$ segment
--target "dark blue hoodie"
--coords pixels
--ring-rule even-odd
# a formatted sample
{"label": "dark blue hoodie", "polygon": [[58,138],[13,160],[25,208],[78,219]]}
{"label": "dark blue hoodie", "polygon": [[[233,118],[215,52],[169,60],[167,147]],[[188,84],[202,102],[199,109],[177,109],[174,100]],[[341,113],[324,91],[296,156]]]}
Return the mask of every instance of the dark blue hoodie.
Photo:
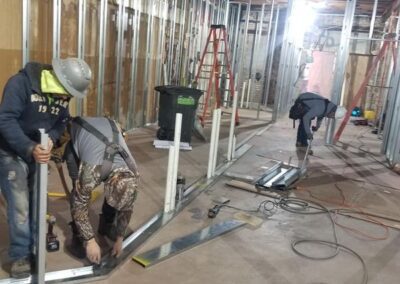
{"label": "dark blue hoodie", "polygon": [[2,100],[0,107],[0,148],[6,151],[16,154],[28,163],[34,162],[32,154],[33,149],[40,141],[39,127],[44,129],[55,144],[64,130],[69,116],[68,106],[69,98],[62,96],[55,96],[51,94],[42,93],[40,85],[41,72],[45,69],[50,70],[53,68],[49,65],[43,65],[39,63],[32,62],[27,64],[21,71],[9,79],[4,89]]}

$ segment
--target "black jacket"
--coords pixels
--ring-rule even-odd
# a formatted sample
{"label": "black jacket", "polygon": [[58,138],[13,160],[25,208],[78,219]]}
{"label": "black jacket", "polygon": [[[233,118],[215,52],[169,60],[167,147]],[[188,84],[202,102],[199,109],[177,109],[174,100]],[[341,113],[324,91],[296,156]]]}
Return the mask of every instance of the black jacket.
{"label": "black jacket", "polygon": [[45,69],[51,69],[51,65],[43,65],[39,63],[32,62],[27,64],[21,71],[9,79],[4,89],[2,100],[0,107],[0,148],[9,152],[16,154],[29,163],[33,162],[32,151],[35,145],[40,144],[40,134],[38,129],[43,128],[52,140],[55,143],[63,132],[66,125],[69,114],[68,108],[69,98],[65,97],[55,96],[51,94],[42,93],[40,85],[41,72]]}
{"label": "black jacket", "polygon": [[307,92],[299,95],[298,99],[302,100],[306,104],[309,109],[306,114],[302,118],[303,125],[305,132],[309,135],[311,135],[311,129],[310,131],[311,124],[311,120],[317,117],[317,121],[316,126],[318,130],[324,117],[329,113],[336,110],[337,106],[330,101],[326,105],[325,98],[319,95],[314,93]]}

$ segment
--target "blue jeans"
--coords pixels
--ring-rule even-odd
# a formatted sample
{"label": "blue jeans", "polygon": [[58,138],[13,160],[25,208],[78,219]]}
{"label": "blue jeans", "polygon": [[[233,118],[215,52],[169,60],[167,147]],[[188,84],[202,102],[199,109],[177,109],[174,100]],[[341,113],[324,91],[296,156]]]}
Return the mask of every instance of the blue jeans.
{"label": "blue jeans", "polygon": [[9,237],[10,241],[9,256],[12,261],[31,255],[34,235],[33,224],[32,192],[36,187],[36,164],[28,164],[16,155],[0,149],[0,185],[1,191],[5,198],[7,203],[7,214],[9,229]]}
{"label": "blue jeans", "polygon": [[304,129],[304,125],[302,119],[300,119],[300,123],[298,127],[297,135],[297,139],[296,143],[298,143],[305,147],[308,146],[308,142],[307,135],[306,131]]}

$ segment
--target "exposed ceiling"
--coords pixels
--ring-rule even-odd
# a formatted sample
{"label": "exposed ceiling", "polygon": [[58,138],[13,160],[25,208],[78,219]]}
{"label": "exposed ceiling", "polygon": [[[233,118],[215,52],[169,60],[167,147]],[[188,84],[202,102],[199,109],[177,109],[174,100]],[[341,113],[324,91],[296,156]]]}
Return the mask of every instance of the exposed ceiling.
{"label": "exposed ceiling", "polygon": [[[321,12],[330,13],[344,13],[347,1],[348,0],[304,0],[313,3],[318,3],[324,6],[321,10]],[[377,0],[377,16],[388,16],[392,10],[398,10],[400,4],[400,0]],[[356,2],[356,14],[366,14],[371,16],[374,8],[375,0],[352,0]],[[252,0],[251,3],[252,5],[271,4],[273,0]],[[275,0],[275,4],[287,5],[288,0]],[[240,0],[234,2],[240,2],[247,3],[251,1],[247,0]]]}

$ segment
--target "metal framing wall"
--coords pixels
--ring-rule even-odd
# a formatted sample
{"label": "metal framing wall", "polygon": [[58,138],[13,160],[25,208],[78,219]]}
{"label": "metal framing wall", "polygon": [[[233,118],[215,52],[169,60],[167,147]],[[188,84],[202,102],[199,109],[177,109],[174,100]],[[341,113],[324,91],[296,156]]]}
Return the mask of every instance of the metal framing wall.
{"label": "metal framing wall", "polygon": [[[386,116],[383,139],[382,150],[391,165],[394,165],[400,163],[400,69],[396,67],[396,70],[392,78],[390,86],[391,88],[389,92],[387,105]],[[397,60],[396,65],[400,64],[400,49],[398,49],[397,54]]]}
{"label": "metal framing wall", "polygon": [[[153,67],[156,73],[156,85],[174,81],[176,83],[185,82],[190,83],[190,73],[194,73],[195,65],[189,62],[196,62],[203,48],[210,24],[229,22],[230,39],[233,52],[233,67],[237,75],[242,67],[243,53],[247,35],[251,2],[247,4],[221,0],[214,1],[204,0],[152,0],[147,2],[143,10],[143,0],[119,1],[118,2],[118,34],[116,54],[117,67],[115,76],[116,86],[116,102],[113,115],[116,119],[120,118],[121,91],[120,86],[123,80],[122,63],[123,52],[128,52],[124,47],[124,28],[126,24],[125,12],[128,7],[135,11],[132,26],[132,44],[129,52],[133,55],[130,73],[129,110],[127,116],[127,129],[154,122],[149,120],[147,109],[149,93],[154,91],[149,89],[149,74]],[[274,114],[274,120],[280,114],[286,111],[295,90],[286,82],[293,82],[297,73],[299,56],[299,47],[296,37],[290,34],[291,21],[286,21],[284,38],[281,54]],[[400,71],[398,68],[392,79],[384,135],[383,151],[391,164],[400,163]],[[344,67],[347,61],[348,51],[348,39],[350,38],[356,0],[348,0],[338,58],[334,88],[334,102],[339,103],[344,73]],[[107,35],[107,0],[101,0],[100,7],[99,29],[97,95],[97,115],[102,115],[103,111],[105,54]],[[146,55],[144,70],[144,91],[142,103],[143,116],[140,122],[136,120],[133,112],[136,106],[138,71],[139,35],[141,19],[143,12],[147,14]],[[275,9],[272,1],[268,37],[268,59],[265,65],[269,82],[281,7]],[[30,42],[30,0],[22,0],[22,20],[22,62],[24,66],[29,60]],[[60,25],[62,0],[53,0],[53,57],[60,57]],[[79,58],[85,58],[85,30],[86,0],[78,0],[79,4],[78,44],[77,49]],[[84,277],[93,274],[93,266],[77,269],[54,272],[45,275],[51,281],[64,278]],[[159,18],[160,28],[158,34],[158,45],[153,45],[152,31],[155,17]],[[245,22],[242,36],[240,36],[240,21],[246,6]],[[124,243],[125,247],[131,242],[140,239],[139,231]],[[291,14],[295,0],[292,0],[287,8],[287,19]],[[156,64],[152,65],[151,59],[153,49],[157,50]],[[77,114],[83,114],[82,102],[77,102]],[[260,49],[260,29],[257,33],[256,48]],[[327,138],[328,143],[335,127],[331,124]],[[156,215],[150,222],[149,226],[160,220],[160,216]],[[266,9],[266,5],[262,5],[261,24]],[[397,57],[397,66],[400,66],[400,51]],[[275,24],[272,30],[272,21],[275,16]],[[168,7],[173,12],[168,14]],[[165,64],[167,72],[163,72]],[[165,37],[169,30],[169,37]]]}

